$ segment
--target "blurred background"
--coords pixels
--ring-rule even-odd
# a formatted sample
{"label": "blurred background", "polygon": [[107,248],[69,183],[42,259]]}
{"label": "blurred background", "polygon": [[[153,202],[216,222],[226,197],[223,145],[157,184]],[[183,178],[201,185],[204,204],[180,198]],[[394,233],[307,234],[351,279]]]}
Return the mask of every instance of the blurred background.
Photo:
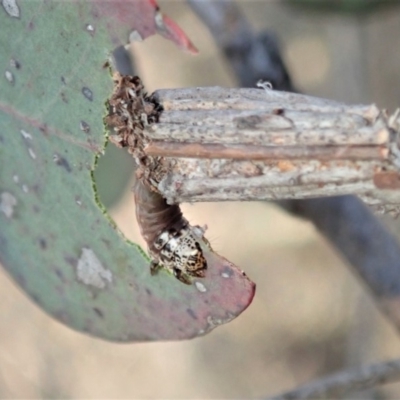
{"label": "blurred background", "polygon": [[[109,343],[77,333],[53,320],[36,307],[0,270],[0,398],[210,398],[252,398],[275,394],[337,370],[400,356],[400,340],[395,330],[376,308],[366,290],[327,241],[322,238],[310,223],[290,216],[273,204],[252,202],[183,205],[184,214],[193,224],[208,224],[207,236],[215,250],[242,268],[257,285],[256,296],[251,306],[239,318],[204,337],[184,342],[151,343],[127,345]],[[391,111],[400,105],[400,9],[392,2],[380,1],[380,7],[373,7],[371,1],[335,1],[333,9],[319,6],[324,2],[263,0],[238,2],[256,31],[267,29],[275,33],[280,42],[282,55],[296,87],[304,93],[352,103],[374,103]],[[183,0],[159,0],[160,8],[182,27],[201,52],[197,57],[185,54],[163,38],[155,36],[133,47],[137,69],[149,92],[157,89],[194,86],[237,86],[232,72],[218,51],[207,29]],[[134,162],[124,151],[109,145],[95,175],[101,198],[119,227],[130,240],[143,244],[135,220],[132,187]],[[366,392],[355,394],[352,398],[400,398],[400,384],[391,384]],[[396,223],[387,219],[387,223],[396,231]]]}

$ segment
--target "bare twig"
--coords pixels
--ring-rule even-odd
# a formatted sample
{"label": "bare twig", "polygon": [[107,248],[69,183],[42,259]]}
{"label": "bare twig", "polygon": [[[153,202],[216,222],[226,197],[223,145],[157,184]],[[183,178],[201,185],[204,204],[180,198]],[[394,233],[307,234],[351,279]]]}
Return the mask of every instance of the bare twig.
{"label": "bare twig", "polygon": [[[400,204],[400,175],[397,170],[396,135],[386,115],[374,106],[350,106],[335,102],[297,94],[257,89],[189,88],[160,90],[152,96],[163,109],[158,121],[144,129],[148,143],[144,148],[144,153],[151,157],[163,157],[170,165],[160,179],[150,178],[158,183],[157,188],[170,203],[190,201],[301,199],[312,197],[357,194],[376,204]],[[383,189],[393,189],[390,199],[380,194]]]}
{"label": "bare twig", "polygon": [[400,380],[400,360],[392,360],[376,364],[368,365],[357,369],[345,371],[325,377],[289,392],[286,392],[277,396],[270,398],[270,400],[296,400],[317,399],[340,398],[349,393],[360,390],[364,390],[375,386],[398,381]]}

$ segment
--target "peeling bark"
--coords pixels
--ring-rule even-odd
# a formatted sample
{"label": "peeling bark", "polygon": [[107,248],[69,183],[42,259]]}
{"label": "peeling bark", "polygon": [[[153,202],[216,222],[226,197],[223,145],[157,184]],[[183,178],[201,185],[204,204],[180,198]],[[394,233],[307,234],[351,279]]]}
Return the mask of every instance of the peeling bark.
{"label": "peeling bark", "polygon": [[145,127],[146,145],[143,151],[147,156],[163,158],[168,167],[163,177],[157,177],[157,190],[171,203],[206,201],[226,201],[284,199],[299,199],[350,194],[358,195],[373,205],[392,207],[400,202],[397,141],[399,119],[397,113],[390,117],[373,105],[350,105],[303,95],[270,90],[250,89],[232,89],[213,87],[203,88],[158,90],[152,96],[163,109],[157,122]]}

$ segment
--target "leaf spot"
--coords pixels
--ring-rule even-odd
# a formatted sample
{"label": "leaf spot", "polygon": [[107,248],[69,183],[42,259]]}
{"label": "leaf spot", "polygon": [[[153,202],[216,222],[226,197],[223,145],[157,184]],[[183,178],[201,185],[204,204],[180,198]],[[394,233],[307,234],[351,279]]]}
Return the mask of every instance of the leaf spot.
{"label": "leaf spot", "polygon": [[90,127],[88,123],[82,120],[81,122],[80,120],[80,129],[87,134],[90,133]]}
{"label": "leaf spot", "polygon": [[201,292],[203,293],[207,291],[207,288],[200,282],[196,281],[195,284],[196,288]]}
{"label": "leaf spot", "polygon": [[214,329],[218,326],[229,322],[235,318],[236,317],[232,314],[228,312],[225,318],[219,318],[211,316],[208,316],[207,319],[207,330],[208,332]]}
{"label": "leaf spot", "polygon": [[1,195],[0,210],[7,218],[12,218],[14,211],[14,207],[16,206],[17,202],[16,198],[14,196],[7,192],[3,192]]}
{"label": "leaf spot", "polygon": [[194,311],[191,309],[189,308],[186,310],[189,315],[194,319],[197,320],[198,318]]}
{"label": "leaf spot", "polygon": [[63,102],[67,104],[68,104],[68,99],[65,93],[64,92],[60,92],[60,96]]}
{"label": "leaf spot", "polygon": [[221,274],[222,277],[225,278],[231,278],[233,274],[232,270],[227,266],[227,268],[226,266]]}
{"label": "leaf spot", "polygon": [[82,89],[82,93],[89,101],[93,101],[93,92],[87,87],[83,87]]}
{"label": "leaf spot", "polygon": [[137,30],[135,30],[131,32],[129,36],[129,41],[130,43],[135,42],[139,42],[143,41],[143,38]]}
{"label": "leaf spot", "polygon": [[53,161],[59,166],[63,167],[67,172],[71,172],[71,168],[68,162],[65,158],[60,156],[59,154],[55,153],[53,156]]}
{"label": "leaf spot", "polygon": [[28,151],[32,159],[36,159],[36,155],[32,148],[28,148]]}
{"label": "leaf spot", "polygon": [[13,85],[14,83],[14,75],[8,70],[6,70],[4,75],[8,82]]}
{"label": "leaf spot", "polygon": [[20,69],[21,67],[21,66],[20,62],[13,58],[11,58],[9,62],[10,67],[17,69]]}
{"label": "leaf spot", "polygon": [[76,269],[77,273],[78,280],[82,281],[84,284],[94,286],[101,289],[105,288],[106,284],[112,282],[112,274],[110,270],[104,268],[102,264],[95,254],[92,249],[88,248],[82,248],[82,253],[77,263]]}
{"label": "leaf spot", "polygon": [[29,193],[29,189],[27,185],[25,184],[23,184],[22,187],[23,192],[25,193]]}
{"label": "leaf spot", "polygon": [[93,310],[98,317],[103,318],[104,318],[104,314],[103,314],[102,310],[96,307],[94,307]]}
{"label": "leaf spot", "polygon": [[90,24],[87,24],[86,26],[86,30],[91,33],[93,33],[95,30],[94,26]]}
{"label": "leaf spot", "polygon": [[11,17],[18,18],[20,17],[20,12],[19,7],[16,1],[17,0],[2,0],[2,5],[7,14]]}
{"label": "leaf spot", "polygon": [[24,139],[27,139],[32,140],[32,135],[29,133],[23,130],[20,131]]}

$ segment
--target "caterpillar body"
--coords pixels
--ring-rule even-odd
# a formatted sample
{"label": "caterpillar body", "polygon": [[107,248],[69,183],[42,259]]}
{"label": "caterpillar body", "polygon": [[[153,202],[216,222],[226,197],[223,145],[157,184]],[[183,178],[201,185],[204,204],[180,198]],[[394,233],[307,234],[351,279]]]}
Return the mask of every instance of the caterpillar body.
{"label": "caterpillar body", "polygon": [[207,263],[200,244],[200,240],[209,245],[204,236],[204,229],[197,226],[191,226],[183,216],[179,206],[167,204],[166,200],[158,193],[150,189],[142,179],[137,179],[134,188],[137,221],[142,235],[148,246],[148,250],[152,259],[150,267],[151,274],[154,275],[161,268],[165,268],[173,273],[177,279],[186,284],[191,284],[191,278],[198,277],[204,277],[207,267]]}
{"label": "caterpillar body", "polygon": [[150,268],[150,273],[155,274],[161,267],[171,271],[177,279],[187,284],[191,284],[194,277],[204,277],[207,267],[207,263],[202,250],[202,246],[210,247],[204,236],[204,229],[196,226],[192,227],[183,216],[178,205],[169,205],[163,197],[148,183],[148,175],[151,170],[153,182],[157,182],[165,171],[165,166],[162,157],[151,157],[146,154],[144,149],[149,141],[146,134],[146,127],[157,122],[163,109],[155,97],[146,93],[139,77],[121,75],[115,71],[114,76],[114,91],[108,102],[108,114],[105,118],[105,123],[113,130],[109,140],[119,147],[127,147],[139,166],[134,191],[137,221],[142,235],[146,242],[152,260]]}

